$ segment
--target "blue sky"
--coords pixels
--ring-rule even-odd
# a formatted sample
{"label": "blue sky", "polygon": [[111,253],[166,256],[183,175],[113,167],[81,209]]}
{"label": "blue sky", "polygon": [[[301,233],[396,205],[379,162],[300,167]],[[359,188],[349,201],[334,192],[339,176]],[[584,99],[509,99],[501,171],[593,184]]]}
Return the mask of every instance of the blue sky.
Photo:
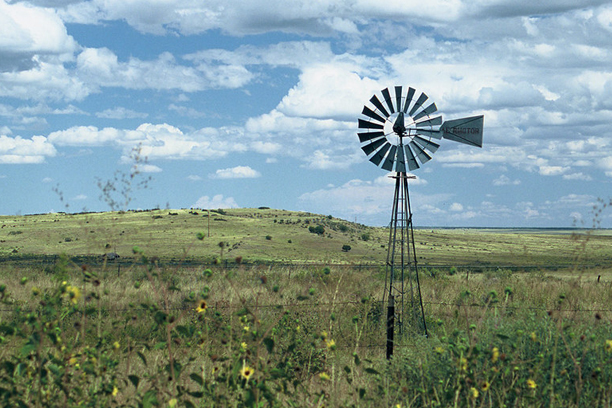
{"label": "blue sky", "polygon": [[[98,184],[132,169],[134,148],[148,159],[138,163],[139,179],[151,178],[144,189],[133,189],[129,208],[222,208],[263,206],[320,213],[372,225],[388,224],[394,187],[387,172],[369,162],[357,139],[357,120],[372,94],[399,84],[428,94],[446,120],[481,114],[485,116],[484,144],[481,149],[443,140],[432,160],[416,170],[410,188],[414,226],[564,227],[591,225],[597,199],[611,200],[612,167],[612,1],[453,0],[399,1],[173,0],[35,0],[28,2],[0,0],[0,215],[108,210]],[[612,214],[605,210],[599,218],[603,227],[612,227]]]}

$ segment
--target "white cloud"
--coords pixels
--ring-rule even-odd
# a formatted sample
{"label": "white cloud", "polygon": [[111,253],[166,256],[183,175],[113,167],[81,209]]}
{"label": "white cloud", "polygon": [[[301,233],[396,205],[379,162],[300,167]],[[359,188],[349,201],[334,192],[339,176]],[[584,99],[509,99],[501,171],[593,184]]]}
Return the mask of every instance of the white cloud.
{"label": "white cloud", "polygon": [[337,118],[347,120],[356,120],[356,116],[375,91],[381,88],[378,82],[368,78],[362,78],[359,73],[362,69],[356,64],[337,61],[336,62],[305,67],[300,75],[298,84],[290,90],[277,106],[278,111],[290,117]]}
{"label": "white cloud", "polygon": [[187,179],[191,181],[198,181],[202,180],[202,177],[197,175],[191,175],[187,176]]}
{"label": "white cloud", "polygon": [[34,136],[30,139],[25,139],[18,136],[13,138],[4,135],[0,135],[0,163],[5,164],[28,164],[43,163],[46,157],[54,157],[57,153],[55,148],[44,136]]}
{"label": "white cloud", "polygon": [[100,118],[117,119],[126,119],[141,118],[145,118],[149,115],[147,113],[137,112],[133,110],[122,107],[115,107],[117,108],[107,109],[101,112],[96,113],[96,116]]}
{"label": "white cloud", "polygon": [[561,175],[566,172],[570,169],[569,167],[557,166],[540,166],[539,173],[540,174],[544,176],[554,176]]}
{"label": "white cloud", "polygon": [[456,203],[452,203],[449,209],[452,212],[463,212],[464,208],[462,204],[458,203],[454,202]]}
{"label": "white cloud", "polygon": [[592,179],[593,178],[589,175],[581,172],[576,172],[578,173],[565,174],[561,177],[566,180],[574,180],[591,181]]}
{"label": "white cloud", "polygon": [[139,164],[138,166],[138,170],[143,173],[158,173],[163,171],[161,168],[155,165],[149,164]]}
{"label": "white cloud", "polygon": [[520,179],[512,180],[507,176],[504,173],[497,178],[493,180],[493,185],[496,186],[516,185],[520,185],[521,183]]}
{"label": "white cloud", "polygon": [[248,166],[237,166],[237,167],[222,169],[217,170],[215,173],[210,175],[209,178],[220,179],[229,179],[252,178],[256,178],[261,177],[261,173],[255,170]]}
{"label": "white cloud", "polygon": [[209,196],[203,196],[198,199],[195,204],[190,207],[194,208],[210,209],[227,208],[240,208],[236,202],[233,197],[224,198],[222,194],[213,196],[211,199]]}
{"label": "white cloud", "polygon": [[58,16],[50,9],[34,7],[26,3],[7,4],[4,0],[0,0],[0,55],[9,52],[14,54],[35,53],[46,53],[59,54],[72,52],[76,48],[76,43],[72,37],[68,35],[65,26]]}
{"label": "white cloud", "polygon": [[170,53],[166,52],[158,56],[157,60],[145,61],[132,57],[126,62],[119,61],[117,55],[107,48],[86,48],[77,56],[77,68],[78,76],[92,85],[103,87],[119,87],[133,89],[180,90],[184,92],[192,92],[218,88],[238,88],[249,82],[254,77],[245,67],[237,65],[220,65],[202,64],[196,67],[180,65]]}

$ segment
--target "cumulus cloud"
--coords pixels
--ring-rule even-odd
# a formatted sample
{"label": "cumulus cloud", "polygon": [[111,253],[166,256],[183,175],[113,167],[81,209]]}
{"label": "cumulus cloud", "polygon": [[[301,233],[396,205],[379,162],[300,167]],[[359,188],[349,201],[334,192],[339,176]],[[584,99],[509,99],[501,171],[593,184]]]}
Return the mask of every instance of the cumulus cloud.
{"label": "cumulus cloud", "polygon": [[253,169],[249,166],[237,166],[237,167],[222,169],[217,170],[215,173],[210,175],[209,177],[215,179],[228,179],[251,178],[256,178],[261,177],[261,173]]}
{"label": "cumulus cloud", "polygon": [[195,204],[191,206],[193,208],[214,209],[223,208],[221,209],[234,208],[240,208],[233,197],[229,197],[225,198],[221,193],[212,197],[207,196],[203,196],[198,199]]}
{"label": "cumulus cloud", "polygon": [[31,164],[44,162],[45,158],[55,156],[57,152],[54,146],[43,136],[34,136],[28,140],[18,136],[13,138],[5,135],[0,135],[0,163],[5,164]]}
{"label": "cumulus cloud", "polygon": [[180,65],[171,53],[166,52],[158,56],[157,60],[147,61],[131,57],[127,62],[120,61],[116,54],[107,48],[86,48],[77,56],[77,71],[79,76],[90,84],[102,87],[120,87],[130,89],[147,89],[170,90],[176,89],[185,92],[192,92],[217,88],[236,88],[244,85],[252,79],[253,75],[243,66],[235,65],[222,65],[202,64],[196,67]]}

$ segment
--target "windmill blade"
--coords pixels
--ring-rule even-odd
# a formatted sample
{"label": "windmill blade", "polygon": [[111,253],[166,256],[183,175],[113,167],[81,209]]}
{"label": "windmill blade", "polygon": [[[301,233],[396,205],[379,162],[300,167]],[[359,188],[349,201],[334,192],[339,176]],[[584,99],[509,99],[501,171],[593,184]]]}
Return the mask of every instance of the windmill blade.
{"label": "windmill blade", "polygon": [[402,86],[395,86],[396,102],[397,112],[402,112]]}
{"label": "windmill blade", "polygon": [[386,138],[382,138],[362,147],[362,149],[365,153],[365,154],[369,156],[372,153],[378,148],[386,142]]}
{"label": "windmill blade", "polygon": [[377,165],[379,165],[382,160],[387,152],[391,147],[391,144],[385,141],[385,143],[375,155],[370,158],[371,162]]}
{"label": "windmill blade", "polygon": [[425,120],[424,120],[415,124],[417,128],[419,128],[427,126],[437,126],[442,124],[442,118],[443,117],[440,116]]}
{"label": "windmill blade", "polygon": [[403,173],[407,172],[406,171],[406,165],[404,149],[400,147],[397,151],[397,153],[396,172]]}
{"label": "windmill blade", "polygon": [[418,108],[422,106],[424,102],[428,99],[428,97],[425,93],[421,93],[421,94],[415,103],[415,104],[409,113],[409,116],[413,116],[413,115],[418,109]]}
{"label": "windmill blade", "polygon": [[393,145],[390,150],[389,153],[383,163],[381,167],[386,170],[388,171],[392,171],[396,156],[397,146]]}
{"label": "windmill blade", "polygon": [[464,118],[447,121],[443,123],[440,129],[442,132],[442,137],[446,139],[478,147],[482,147],[483,133],[484,115]]}
{"label": "windmill blade", "polygon": [[361,143],[363,143],[376,138],[384,136],[384,132],[380,131],[379,131],[374,132],[358,133],[359,139]]}
{"label": "windmill blade", "polygon": [[389,109],[391,113],[391,114],[395,112],[391,98],[388,88],[386,88],[381,91],[381,92]]}
{"label": "windmill blade", "polygon": [[379,115],[375,112],[366,106],[365,105],[362,111],[362,114],[380,122],[385,123],[386,119]]}
{"label": "windmill blade", "polygon": [[407,110],[410,104],[415,93],[415,89],[411,87],[409,87],[408,94],[407,94],[405,103],[403,111],[405,113],[407,113]]}
{"label": "windmill blade", "polygon": [[407,161],[408,167],[410,171],[418,169],[420,167],[414,155],[414,154],[408,145],[405,145],[405,150]]}
{"label": "windmill blade", "polygon": [[442,137],[442,132],[439,130],[421,129],[417,129],[417,134],[419,135],[432,137],[437,139],[441,139]]}
{"label": "windmill blade", "polygon": [[384,125],[382,124],[375,123],[361,119],[358,119],[358,127],[362,129],[380,129],[380,130],[384,129]]}
{"label": "windmill blade", "polygon": [[435,103],[433,103],[427,107],[420,112],[420,113],[413,117],[413,120],[416,121],[421,118],[429,115],[432,113],[437,111],[437,107],[436,107]]}
{"label": "windmill blade", "polygon": [[415,142],[432,153],[435,153],[440,146],[436,143],[425,139],[417,135],[413,139],[414,143]]}
{"label": "windmill blade", "polygon": [[411,148],[416,152],[416,155],[422,164],[426,163],[427,161],[431,160],[431,156],[428,155],[423,148],[413,141],[411,141],[410,144]]}
{"label": "windmill blade", "polygon": [[390,115],[388,111],[386,109],[382,104],[376,95],[373,95],[370,101],[376,108],[382,112],[385,117],[389,117]]}

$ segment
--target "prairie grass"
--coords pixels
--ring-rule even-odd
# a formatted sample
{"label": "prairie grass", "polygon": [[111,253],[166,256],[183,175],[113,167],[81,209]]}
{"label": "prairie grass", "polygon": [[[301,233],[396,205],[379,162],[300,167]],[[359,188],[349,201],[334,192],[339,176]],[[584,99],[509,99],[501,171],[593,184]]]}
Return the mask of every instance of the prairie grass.
{"label": "prairie grass", "polygon": [[386,361],[383,313],[380,304],[385,273],[346,266],[314,267],[203,267],[167,266],[134,247],[133,264],[118,271],[111,265],[78,265],[63,257],[53,268],[7,266],[1,270],[0,361],[0,400],[4,406],[335,406],[386,407],[397,406],[478,406],[557,407],[610,406],[612,398],[611,274],[605,270],[517,273],[502,269],[477,273],[460,269],[453,275],[444,272],[423,273],[421,282],[430,335],[427,339],[408,326],[398,338],[392,360]]}

